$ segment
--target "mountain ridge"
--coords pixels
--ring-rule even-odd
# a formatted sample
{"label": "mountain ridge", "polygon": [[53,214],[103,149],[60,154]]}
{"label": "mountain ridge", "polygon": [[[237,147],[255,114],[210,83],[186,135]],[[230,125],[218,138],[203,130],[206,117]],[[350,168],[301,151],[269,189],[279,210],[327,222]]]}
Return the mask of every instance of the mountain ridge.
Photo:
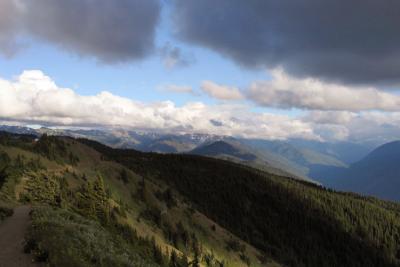
{"label": "mountain ridge", "polygon": [[297,170],[292,168],[289,162],[286,166],[282,158],[279,162],[275,157],[267,155],[251,148],[239,141],[233,139],[231,140],[222,140],[203,144],[191,151],[187,152],[189,154],[193,154],[224,159],[244,164],[279,175],[285,176],[307,181],[314,182],[314,181],[305,176],[297,175]]}
{"label": "mountain ridge", "polygon": [[361,160],[349,166],[349,168],[332,170],[330,174],[326,174],[328,177],[326,184],[336,189],[356,192],[368,195],[371,195],[385,199],[397,201],[400,201],[400,196],[397,189],[400,187],[400,168],[399,164],[400,160],[400,141],[392,141],[394,142],[387,143],[377,148]]}

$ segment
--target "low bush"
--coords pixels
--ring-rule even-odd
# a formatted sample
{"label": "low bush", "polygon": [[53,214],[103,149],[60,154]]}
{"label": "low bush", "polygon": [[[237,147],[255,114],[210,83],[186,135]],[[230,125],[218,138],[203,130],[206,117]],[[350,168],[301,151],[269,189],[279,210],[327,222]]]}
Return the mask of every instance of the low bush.
{"label": "low bush", "polygon": [[97,222],[83,217],[73,212],[63,209],[56,209],[48,207],[36,207],[32,213],[32,224],[26,237],[26,244],[25,248],[26,252],[31,252],[35,257],[37,261],[46,261],[50,266],[65,267],[113,266],[117,267],[138,266],[157,266],[157,264],[145,259],[130,245],[121,237],[111,233]]}

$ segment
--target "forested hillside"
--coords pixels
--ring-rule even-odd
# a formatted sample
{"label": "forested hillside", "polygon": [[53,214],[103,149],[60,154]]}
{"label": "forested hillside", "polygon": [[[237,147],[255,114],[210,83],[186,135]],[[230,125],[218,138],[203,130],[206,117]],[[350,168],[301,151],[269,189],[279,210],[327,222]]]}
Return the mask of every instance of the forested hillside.
{"label": "forested hillside", "polygon": [[42,136],[39,140],[34,136],[13,135],[4,133],[0,135],[1,166],[4,171],[0,193],[0,220],[12,215],[12,207],[23,204],[33,204],[32,225],[26,236],[25,250],[32,254],[35,261],[47,263],[51,266],[221,266],[280,266],[271,258],[265,258],[263,253],[239,238],[194,208],[192,203],[179,194],[176,190],[162,182],[138,174],[115,162],[106,160],[107,156],[103,155],[71,138]]}
{"label": "forested hillside", "polygon": [[364,198],[353,194],[337,193],[315,185],[269,174],[225,161],[194,156],[146,154],[130,150],[111,149],[96,142],[81,140],[107,156],[109,160],[115,160],[144,176],[163,181],[176,189],[194,203],[205,214],[262,251],[282,263],[291,266],[399,266],[400,244],[398,237],[400,233],[400,205],[371,198]]}
{"label": "forested hillside", "polygon": [[223,160],[192,155],[145,153],[127,149],[113,149],[93,141],[60,137],[17,135],[2,133],[0,137],[0,156],[1,183],[0,194],[0,220],[12,215],[12,207],[23,203],[32,205],[32,224],[26,235],[25,250],[37,261],[47,263],[51,266],[229,266],[400,266],[400,205],[393,203],[346,193],[333,192],[311,183],[294,180]]}

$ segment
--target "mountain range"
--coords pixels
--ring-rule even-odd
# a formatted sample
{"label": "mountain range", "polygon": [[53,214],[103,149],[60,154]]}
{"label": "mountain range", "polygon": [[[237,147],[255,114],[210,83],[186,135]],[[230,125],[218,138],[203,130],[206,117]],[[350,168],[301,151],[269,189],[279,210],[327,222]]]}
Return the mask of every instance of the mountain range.
{"label": "mountain range", "polygon": [[262,153],[255,149],[250,147],[235,139],[223,140],[207,143],[199,146],[186,153],[218,158],[244,164],[279,175],[290,177],[303,180],[313,181],[306,176],[302,174],[301,166],[298,166],[289,161],[284,158],[265,151]]}
{"label": "mountain range", "polygon": [[139,131],[131,131],[120,129],[105,130],[55,129],[45,128],[33,129],[25,127],[7,126],[0,126],[0,130],[24,134],[33,134],[39,136],[43,134],[69,136],[77,138],[86,138],[97,141],[115,148],[133,148],[145,152],[188,154],[194,154],[228,160],[279,175],[310,181],[338,190],[356,192],[366,195],[376,196],[385,199],[399,201],[400,196],[397,192],[400,170],[398,163],[400,159],[400,150],[398,142],[393,142],[382,145],[374,150],[371,146],[347,142],[338,142],[334,143],[295,139],[290,139],[285,141],[275,140],[248,139],[214,135],[200,134],[168,134]]}
{"label": "mountain range", "polygon": [[137,131],[121,129],[103,129],[99,130],[87,129],[56,129],[43,127],[35,130],[27,127],[7,126],[0,126],[0,131],[2,130],[17,133],[27,133],[40,135],[45,133],[49,135],[58,135],[69,136],[79,138],[86,138],[98,141],[115,148],[131,148],[146,152],[171,153],[186,153],[193,151],[197,148],[218,141],[226,141],[240,150],[250,151],[253,154],[263,162],[277,169],[281,169],[296,176],[312,178],[313,169],[321,166],[345,166],[348,164],[360,159],[368,153],[371,149],[362,145],[348,142],[343,142],[333,143],[290,139],[286,141],[247,139],[205,134],[165,134],[158,132]]}

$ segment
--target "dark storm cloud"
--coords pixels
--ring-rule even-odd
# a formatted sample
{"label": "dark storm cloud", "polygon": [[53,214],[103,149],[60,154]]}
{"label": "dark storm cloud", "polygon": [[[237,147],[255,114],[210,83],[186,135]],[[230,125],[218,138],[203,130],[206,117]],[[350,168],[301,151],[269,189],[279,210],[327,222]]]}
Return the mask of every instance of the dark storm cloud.
{"label": "dark storm cloud", "polygon": [[[20,24],[18,34],[26,33],[83,56],[92,56],[101,61],[108,63],[121,62],[139,59],[153,51],[155,30],[160,14],[160,4],[158,0],[120,0],[116,1],[104,0],[26,0],[1,0],[10,3],[9,8],[3,12],[17,8],[16,16]],[[12,38],[17,30],[11,28],[12,17],[0,22],[6,26],[0,28],[0,36],[6,34]]]}
{"label": "dark storm cloud", "polygon": [[394,83],[400,81],[400,1],[396,0],[294,0],[201,0],[174,0],[175,10],[174,18],[177,34],[184,40],[211,48],[249,67],[272,67],[283,66],[289,73],[301,76],[313,76],[325,79],[354,83]]}
{"label": "dark storm cloud", "polygon": [[0,1],[0,52],[6,56],[10,56],[14,55],[17,51],[18,47],[15,41],[14,37],[15,32],[18,27],[18,22],[16,19],[17,12],[17,8],[12,1],[6,0],[2,0],[4,1]]}

